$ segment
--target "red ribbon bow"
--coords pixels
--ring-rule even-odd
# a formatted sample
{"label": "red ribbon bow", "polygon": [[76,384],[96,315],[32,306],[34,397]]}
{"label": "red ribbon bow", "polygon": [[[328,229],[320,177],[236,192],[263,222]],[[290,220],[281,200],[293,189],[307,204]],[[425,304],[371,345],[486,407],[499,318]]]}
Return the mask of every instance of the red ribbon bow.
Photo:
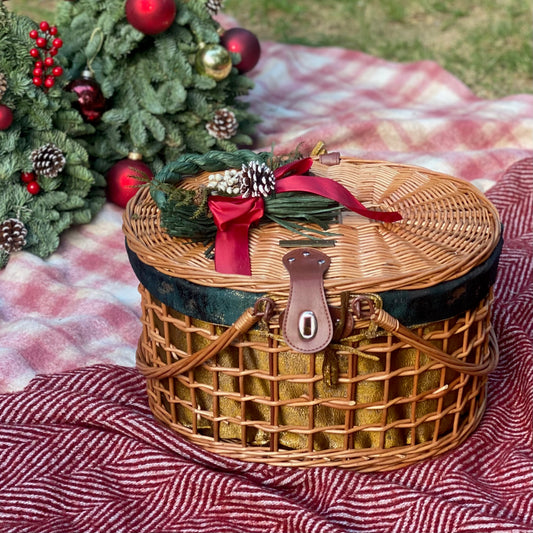
{"label": "red ribbon bow", "polygon": [[[217,272],[234,274],[251,275],[251,267],[248,246],[248,235],[250,226],[261,219],[264,213],[264,200],[260,197],[245,198],[239,197],[209,196],[208,205],[213,215],[214,221],[218,229],[215,240],[215,268]],[[298,160],[278,168],[274,172],[276,179],[276,193],[291,192],[307,192],[319,195],[336,201],[350,210],[371,219],[387,222],[394,222],[403,218],[398,212],[382,212],[370,210],[365,207],[341,184],[333,180],[321,177],[302,175],[310,169],[314,160],[310,158]]]}

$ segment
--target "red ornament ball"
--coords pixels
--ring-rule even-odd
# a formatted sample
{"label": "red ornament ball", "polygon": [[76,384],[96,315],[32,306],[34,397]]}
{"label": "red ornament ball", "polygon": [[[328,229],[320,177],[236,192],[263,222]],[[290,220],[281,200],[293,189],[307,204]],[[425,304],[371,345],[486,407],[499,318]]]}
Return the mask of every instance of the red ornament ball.
{"label": "red ornament ball", "polygon": [[169,28],[174,21],[176,14],[176,7],[175,0],[127,0],[125,6],[126,18],[131,25],[138,30],[148,35],[154,35],[162,32]]}
{"label": "red ornament ball", "polygon": [[153,179],[153,174],[150,168],[140,160],[141,154],[131,153],[128,158],[115,163],[108,172],[106,177],[107,181],[107,197],[109,201],[123,208],[124,208],[130,199],[137,193],[139,186],[146,182],[142,180]]}
{"label": "red ornament ball", "polygon": [[224,32],[220,39],[220,43],[230,52],[240,54],[241,58],[240,62],[234,65],[240,73],[244,73],[253,69],[259,60],[261,52],[260,42],[253,33],[243,28],[233,28]]}
{"label": "red ornament ball", "polygon": [[35,176],[33,172],[24,172],[22,173],[21,174],[21,178],[22,182],[27,184],[33,181],[35,181]]}
{"label": "red ornament ball", "polygon": [[4,105],[0,104],[0,130],[7,130],[11,125],[13,121],[13,113],[10,108]]}
{"label": "red ornament ball", "polygon": [[98,121],[105,110],[106,102],[100,86],[92,76],[90,71],[86,70],[82,72],[82,77],[74,80],[67,85],[67,90],[74,92],[77,96],[77,100],[75,106],[80,112],[86,122],[93,123]]}
{"label": "red ornament ball", "polygon": [[39,193],[41,189],[40,184],[36,181],[30,181],[26,186],[27,189],[30,194],[35,195]]}

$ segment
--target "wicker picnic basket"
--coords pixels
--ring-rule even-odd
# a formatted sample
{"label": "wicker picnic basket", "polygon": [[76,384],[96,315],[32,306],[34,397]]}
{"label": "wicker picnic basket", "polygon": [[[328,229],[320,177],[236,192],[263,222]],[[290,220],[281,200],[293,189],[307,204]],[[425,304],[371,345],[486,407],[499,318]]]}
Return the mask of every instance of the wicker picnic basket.
{"label": "wicker picnic basket", "polygon": [[[142,333],[137,350],[137,366],[147,379],[148,402],[155,416],[187,439],[211,452],[247,461],[287,466],[334,466],[367,471],[389,471],[454,449],[468,437],[479,423],[486,407],[488,375],[497,365],[498,351],[491,325],[492,290],[501,246],[500,220],[495,209],[482,193],[466,181],[421,168],[379,161],[365,161],[328,155],[312,157],[311,174],[338,182],[367,207],[377,211],[401,213],[401,221],[379,222],[344,210],[340,219],[329,226],[327,234],[306,238],[277,223],[263,221],[249,229],[250,276],[217,272],[204,243],[172,236],[162,226],[157,194],[144,187],[128,204],[124,216],[125,241],[132,266],[140,281]],[[188,177],[179,176],[177,186],[193,191],[206,185],[214,166],[198,164]]]}

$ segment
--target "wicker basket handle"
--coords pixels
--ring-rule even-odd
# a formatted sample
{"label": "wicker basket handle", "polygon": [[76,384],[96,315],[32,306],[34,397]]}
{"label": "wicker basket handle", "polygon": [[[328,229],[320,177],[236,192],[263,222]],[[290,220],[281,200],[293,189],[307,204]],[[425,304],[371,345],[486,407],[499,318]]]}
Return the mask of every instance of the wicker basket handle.
{"label": "wicker basket handle", "polygon": [[398,320],[381,308],[373,308],[373,312],[369,318],[373,322],[385,330],[392,333],[401,340],[408,343],[414,348],[422,351],[434,360],[440,362],[449,368],[465,374],[476,376],[486,375],[496,368],[498,361],[498,355],[497,350],[489,350],[490,357],[479,363],[470,363],[454,357],[441,350],[426,340],[417,335],[411,330],[400,324]]}
{"label": "wicker basket handle", "polygon": [[[204,348],[171,364],[156,367],[150,366],[143,356],[143,350],[137,350],[137,368],[147,379],[162,379],[176,376],[188,371],[203,363],[225,349],[239,336],[247,332],[263,317],[267,322],[274,309],[274,304],[269,298],[260,298],[253,308],[247,308],[241,316],[223,333],[214,341]],[[373,302],[365,297],[359,297],[356,302],[363,300],[370,305],[370,313],[368,317],[356,316],[356,318],[369,318],[374,324],[395,335],[399,339],[424,352],[431,358],[443,364],[449,368],[465,374],[476,376],[486,375],[496,368],[498,361],[498,350],[489,350],[489,357],[481,363],[469,363],[456,358],[446,353],[401,324],[398,320],[381,308],[373,306]]]}
{"label": "wicker basket handle", "polygon": [[188,356],[167,365],[155,367],[148,364],[143,355],[143,350],[137,350],[137,358],[136,365],[138,370],[148,379],[162,379],[177,376],[194,368],[200,365],[209,359],[217,355],[217,353],[225,349],[239,336],[247,332],[261,319],[268,322],[274,311],[275,305],[271,298],[263,297],[257,300],[253,308],[247,308],[235,322],[214,341],[204,348]]}

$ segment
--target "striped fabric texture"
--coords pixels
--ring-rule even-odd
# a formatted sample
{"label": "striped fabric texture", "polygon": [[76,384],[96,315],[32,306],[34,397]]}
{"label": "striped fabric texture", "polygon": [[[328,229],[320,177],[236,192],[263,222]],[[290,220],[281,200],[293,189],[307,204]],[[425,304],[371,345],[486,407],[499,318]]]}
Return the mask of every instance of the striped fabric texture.
{"label": "striped fabric texture", "polygon": [[121,229],[122,209],[107,204],[93,223],[67,231],[57,252],[45,261],[24,252],[13,256],[0,278],[0,533],[260,533],[531,533],[533,526],[533,95],[515,95],[492,101],[477,99],[462,83],[430,61],[397,65],[353,51],[264,43],[261,61],[252,73],[257,86],[248,98],[253,111],[261,116],[255,149],[293,150],[299,142],[304,149],[319,140],[345,155],[420,165],[467,179],[485,190],[503,217],[505,241],[497,283],[494,322],[502,359],[490,379],[488,409],[477,431],[459,448],[438,458],[389,473],[369,474],[323,468],[303,470],[245,463],[208,454],[159,424],[148,409],[143,380],[134,368],[135,349],[141,328],[137,282],[127,261]]}

